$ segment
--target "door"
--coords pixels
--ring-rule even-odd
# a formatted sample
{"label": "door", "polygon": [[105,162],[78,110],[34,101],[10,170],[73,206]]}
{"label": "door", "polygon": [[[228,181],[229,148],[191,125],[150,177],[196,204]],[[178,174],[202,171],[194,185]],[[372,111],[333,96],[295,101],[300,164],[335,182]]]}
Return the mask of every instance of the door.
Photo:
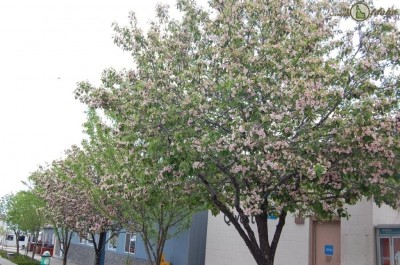
{"label": "door", "polygon": [[393,242],[392,247],[393,245],[393,261],[394,265],[400,265],[400,237],[392,237]]}
{"label": "door", "polygon": [[320,223],[314,220],[313,227],[313,235],[314,240],[313,245],[313,265],[341,265],[341,240],[340,221],[328,222]]}
{"label": "door", "polygon": [[400,265],[400,237],[392,237],[389,236],[385,237],[379,237],[378,244],[379,242],[378,251],[378,261],[378,265]]}
{"label": "door", "polygon": [[380,261],[379,265],[391,265],[390,250],[390,237],[383,237],[379,238],[379,263]]}

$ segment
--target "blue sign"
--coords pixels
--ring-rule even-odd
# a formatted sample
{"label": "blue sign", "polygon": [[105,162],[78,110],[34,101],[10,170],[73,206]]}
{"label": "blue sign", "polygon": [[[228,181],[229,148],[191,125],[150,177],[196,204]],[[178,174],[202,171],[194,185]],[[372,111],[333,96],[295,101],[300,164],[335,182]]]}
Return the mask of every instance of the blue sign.
{"label": "blue sign", "polygon": [[271,215],[267,215],[267,219],[276,220],[277,218],[277,216],[273,215],[269,214]]}
{"label": "blue sign", "polygon": [[334,252],[334,246],[332,245],[325,245],[324,251],[326,256],[333,256]]}

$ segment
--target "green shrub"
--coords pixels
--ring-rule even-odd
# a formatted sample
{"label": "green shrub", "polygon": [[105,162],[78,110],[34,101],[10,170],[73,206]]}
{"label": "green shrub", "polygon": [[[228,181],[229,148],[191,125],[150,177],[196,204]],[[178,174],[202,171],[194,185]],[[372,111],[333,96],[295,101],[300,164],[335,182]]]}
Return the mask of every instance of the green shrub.
{"label": "green shrub", "polygon": [[40,263],[39,261],[31,258],[24,255],[18,255],[11,259],[10,260],[15,263],[19,265],[39,265]]}
{"label": "green shrub", "polygon": [[[15,256],[10,258],[9,260],[18,265],[40,265],[40,261],[36,260],[24,255],[18,254],[20,255],[15,254]],[[7,258],[7,251],[0,251],[0,256],[4,258]]]}

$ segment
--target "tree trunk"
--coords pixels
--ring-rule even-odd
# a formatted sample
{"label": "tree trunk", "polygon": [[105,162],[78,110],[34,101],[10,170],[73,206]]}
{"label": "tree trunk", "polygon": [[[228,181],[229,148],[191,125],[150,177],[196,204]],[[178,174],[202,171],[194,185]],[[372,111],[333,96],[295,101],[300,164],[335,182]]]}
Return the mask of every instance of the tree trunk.
{"label": "tree trunk", "polygon": [[34,244],[32,250],[32,254],[31,258],[34,259],[34,257],[36,250],[36,244]]}
{"label": "tree trunk", "polygon": [[[63,243],[63,265],[67,265],[67,260],[69,248],[69,243]],[[70,241],[71,240],[67,241],[70,242]]]}
{"label": "tree trunk", "polygon": [[[70,232],[67,228],[61,228],[62,230],[61,235],[62,233],[62,238],[61,238],[60,234],[58,230],[56,230],[56,234],[59,241],[62,246],[62,250],[60,250],[63,255],[63,265],[67,265],[68,252],[69,250],[70,244],[73,234],[74,233]],[[60,239],[64,239],[62,240]]]}
{"label": "tree trunk", "polygon": [[95,244],[94,240],[95,238],[93,237],[94,246],[95,250],[95,256],[94,265],[104,265],[104,255],[106,239],[107,233],[105,232],[101,232],[99,235],[99,239],[98,244]]}
{"label": "tree trunk", "polygon": [[285,223],[287,212],[283,210],[279,216],[278,224],[276,226],[275,232],[271,243],[269,243],[268,228],[268,221],[265,216],[261,215],[255,217],[259,236],[259,242],[260,248],[262,255],[259,255],[260,265],[274,265],[275,255],[276,251],[281,234],[283,228]]}
{"label": "tree trunk", "polygon": [[156,253],[157,251],[157,258],[156,265],[160,265],[161,264],[161,260],[163,253],[164,248],[166,240],[167,232],[166,233],[165,229],[161,229],[161,234],[158,243]]}
{"label": "tree trunk", "polygon": [[254,235],[254,231],[252,229],[249,224],[250,218],[243,213],[239,207],[238,211],[241,218],[236,218],[234,214],[228,209],[219,201],[214,197],[214,203],[229,220],[234,226],[241,236],[253,257],[257,265],[273,265],[276,251],[282,230],[284,226],[286,218],[287,213],[284,211],[280,214],[279,219],[271,244],[269,243],[268,230],[268,222],[266,214],[256,216],[257,229],[259,234],[258,243]]}
{"label": "tree trunk", "polygon": [[34,232],[33,234],[33,238],[31,238],[30,243],[31,244],[33,244],[32,253],[32,254],[31,258],[34,259],[34,257],[36,250],[36,242],[33,242],[35,238],[37,242],[37,239],[39,235],[39,233],[38,232]]}
{"label": "tree trunk", "polygon": [[[151,247],[151,243],[147,236],[147,234],[146,232],[142,232],[141,235],[144,242],[145,249],[148,260],[148,263],[149,261],[151,265],[154,265],[152,255]],[[144,229],[143,229],[144,231],[146,230]]]}
{"label": "tree trunk", "polygon": [[95,260],[94,261],[94,265],[100,265],[100,255],[99,252],[98,254],[96,250]]}
{"label": "tree trunk", "polygon": [[15,232],[16,240],[17,255],[19,254],[19,235],[20,233],[19,232]]}
{"label": "tree trunk", "polygon": [[63,265],[67,265],[67,257],[65,254],[63,257]]}

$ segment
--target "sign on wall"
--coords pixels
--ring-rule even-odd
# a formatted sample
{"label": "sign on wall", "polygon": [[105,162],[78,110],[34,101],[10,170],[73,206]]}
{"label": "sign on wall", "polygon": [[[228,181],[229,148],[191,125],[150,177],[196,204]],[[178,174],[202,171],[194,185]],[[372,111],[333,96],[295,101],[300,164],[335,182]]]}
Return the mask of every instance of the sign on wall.
{"label": "sign on wall", "polygon": [[332,245],[325,245],[324,250],[325,255],[328,256],[333,256],[334,252],[334,246]]}

